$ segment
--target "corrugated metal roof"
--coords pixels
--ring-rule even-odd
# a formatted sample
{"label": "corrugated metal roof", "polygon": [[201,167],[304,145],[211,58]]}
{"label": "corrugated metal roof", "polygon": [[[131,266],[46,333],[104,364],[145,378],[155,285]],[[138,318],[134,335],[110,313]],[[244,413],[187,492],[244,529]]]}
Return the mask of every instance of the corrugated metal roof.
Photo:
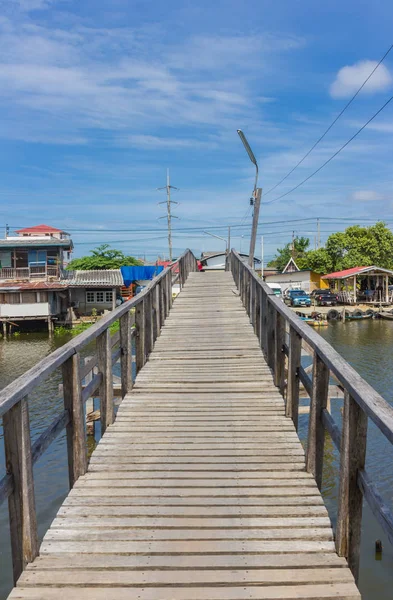
{"label": "corrugated metal roof", "polygon": [[0,248],[25,247],[45,247],[49,246],[54,247],[73,248],[72,239],[64,239],[62,240],[54,238],[49,238],[30,237],[26,236],[26,237],[15,238],[11,239],[0,239]]}
{"label": "corrugated metal roof", "polygon": [[356,267],[344,270],[337,272],[331,273],[322,277],[322,279],[345,279],[352,276],[360,274],[364,274],[372,271],[372,272],[388,274],[388,275],[393,276],[393,271],[375,266],[366,266],[361,267]]}
{"label": "corrugated metal roof", "polygon": [[112,270],[90,270],[64,271],[62,275],[61,281],[71,287],[102,286],[120,287],[124,285],[123,278],[120,269],[114,269]]}

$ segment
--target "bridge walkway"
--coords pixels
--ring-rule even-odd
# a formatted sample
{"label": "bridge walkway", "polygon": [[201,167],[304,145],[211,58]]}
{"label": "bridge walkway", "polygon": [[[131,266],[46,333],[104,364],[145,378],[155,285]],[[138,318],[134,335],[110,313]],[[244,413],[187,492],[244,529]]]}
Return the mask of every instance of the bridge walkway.
{"label": "bridge walkway", "polygon": [[191,273],[169,316],[146,366],[139,373],[132,392],[123,399],[115,423],[108,428],[92,456],[87,474],[78,479],[41,543],[40,556],[24,571],[9,598],[37,599],[189,600],[357,599],[361,598],[345,560],[336,555],[331,524],[321,496],[313,477],[305,471],[304,452],[291,420],[285,417],[283,400],[276,387],[234,285],[231,273]]}

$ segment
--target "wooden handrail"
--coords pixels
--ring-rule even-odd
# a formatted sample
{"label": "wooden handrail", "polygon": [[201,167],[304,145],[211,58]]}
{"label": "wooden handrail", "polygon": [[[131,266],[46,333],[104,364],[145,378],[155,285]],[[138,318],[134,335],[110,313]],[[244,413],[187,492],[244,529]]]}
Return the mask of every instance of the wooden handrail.
{"label": "wooden handrail", "polygon": [[[42,360],[0,392],[0,416],[3,420],[7,474],[0,480],[0,505],[7,497],[9,506],[13,569],[15,583],[28,562],[34,560],[38,552],[38,538],[34,494],[33,465],[62,431],[66,428],[70,487],[86,472],[87,464],[84,413],[84,402],[99,389],[101,424],[101,432],[114,421],[113,378],[112,366],[120,360],[121,372],[121,394],[123,398],[132,388],[132,339],[136,339],[136,355],[137,371],[146,362],[172,305],[173,268],[177,263],[183,286],[190,272],[197,270],[197,261],[190,250],[186,250],[179,258],[156,277],[137,296],[121,305],[63,346]],[[28,394],[60,367],[62,368],[64,408],[32,446],[30,436]],[[95,340],[97,354],[83,364],[79,351]],[[110,336],[110,325],[119,320],[120,331]],[[83,387],[82,382],[97,366],[98,372],[93,372],[90,381]],[[136,313],[131,315],[134,308]]]}
{"label": "wooden handrail", "polygon": [[[324,430],[328,432],[340,453],[340,485],[339,483],[336,547],[338,554],[346,557],[354,576],[358,577],[362,508],[362,498],[366,499],[373,513],[393,543],[393,515],[364,469],[367,435],[367,418],[371,419],[387,439],[393,444],[393,409],[383,397],[356,372],[331,345],[287,307],[247,264],[243,262],[238,253],[232,249],[229,263],[236,284],[267,361],[273,372],[274,382],[283,394],[286,404],[286,415],[291,417],[297,430],[299,406],[299,382],[303,384],[310,398],[310,410],[306,464],[306,469],[313,474],[319,487],[321,487],[324,449]],[[329,392],[329,375],[336,379],[344,390],[344,404],[342,432],[326,408]],[[303,345],[313,358],[312,379],[301,364],[301,351]]]}

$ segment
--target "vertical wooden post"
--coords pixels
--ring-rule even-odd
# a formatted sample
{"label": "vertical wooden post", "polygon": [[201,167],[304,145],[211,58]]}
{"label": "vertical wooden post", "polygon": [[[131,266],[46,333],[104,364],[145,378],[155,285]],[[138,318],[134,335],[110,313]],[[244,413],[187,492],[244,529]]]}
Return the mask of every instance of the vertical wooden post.
{"label": "vertical wooden post", "polygon": [[136,306],[135,318],[136,332],[136,372],[138,373],[145,363],[145,298]]}
{"label": "vertical wooden post", "polygon": [[161,279],[160,284],[160,291],[159,289],[160,297],[160,329],[163,327],[165,320],[165,279]]}
{"label": "vertical wooden post", "polygon": [[132,357],[131,334],[131,315],[129,311],[119,318],[120,326],[120,342],[121,354],[120,358],[121,372],[121,380],[122,396],[123,398],[131,391],[133,386],[132,373]]}
{"label": "vertical wooden post", "polygon": [[288,372],[287,400],[286,403],[286,416],[291,417],[293,421],[294,425],[297,431],[298,425],[299,389],[299,370],[301,363],[301,337],[290,325],[289,336],[289,349]]}
{"label": "vertical wooden post", "polygon": [[260,325],[261,319],[261,289],[259,284],[257,282],[255,292],[255,322],[254,329],[255,333],[257,336],[259,341],[261,342],[261,329]]}
{"label": "vertical wooden post", "polygon": [[114,420],[113,386],[112,363],[111,337],[109,328],[108,327],[97,339],[97,347],[98,365],[99,371],[102,375],[102,381],[99,388],[101,425],[101,434],[104,434],[108,425],[112,424]]}
{"label": "vertical wooden post", "polygon": [[283,350],[283,347],[285,343],[285,318],[275,309],[275,346],[274,369],[274,382],[282,394],[284,393],[285,369],[285,354]]}
{"label": "vertical wooden post", "polygon": [[33,474],[31,447],[29,413],[27,397],[25,397],[9,410],[3,417],[5,456],[7,473],[12,475],[14,484],[13,490],[8,499],[14,583],[16,583],[27,563],[33,561],[38,554],[38,543]]}
{"label": "vertical wooden post", "polygon": [[267,295],[265,291],[261,289],[261,341],[262,339],[261,346],[263,351],[266,355],[267,353],[267,299]]}
{"label": "vertical wooden post", "polygon": [[251,276],[250,287],[250,319],[253,326],[254,333],[256,333],[256,281],[253,276],[252,278]]}
{"label": "vertical wooden post", "polygon": [[67,360],[62,366],[64,405],[70,416],[70,420],[66,428],[67,440],[68,463],[69,479],[70,488],[72,488],[79,477],[87,472],[87,454],[84,409],[82,398],[82,390],[80,374],[80,356],[77,352]]}
{"label": "vertical wooden post", "polygon": [[153,336],[154,342],[160,334],[161,325],[160,320],[161,319],[160,312],[160,285],[161,284],[157,283],[152,291],[153,296],[153,308],[154,312],[153,317],[154,318],[153,325]]}
{"label": "vertical wooden post", "polygon": [[167,279],[168,291],[168,315],[170,310],[171,309],[173,304],[172,289],[172,272],[171,269],[168,273]]}
{"label": "vertical wooden post", "polygon": [[172,272],[169,270],[165,278],[166,296],[166,302],[165,306],[166,310],[166,317],[168,317],[172,303],[172,287],[170,278],[172,277]]}
{"label": "vertical wooden post", "polygon": [[274,369],[275,342],[276,333],[275,328],[276,324],[275,315],[275,310],[273,305],[272,305],[267,298],[267,360],[268,366],[272,369]]}
{"label": "vertical wooden post", "polygon": [[362,511],[362,493],[357,484],[358,471],[364,468],[366,452],[367,416],[346,390],[344,396],[344,407],[340,456],[340,476],[336,538],[336,549],[339,556],[345,556],[356,580],[358,580]]}
{"label": "vertical wooden post", "polygon": [[306,470],[314,475],[317,484],[320,490],[322,483],[323,461],[325,433],[324,426],[322,420],[322,411],[326,408],[327,404],[329,384],[329,370],[317,353],[318,352],[314,352],[312,390],[312,395],[310,401],[310,409],[306,464]]}
{"label": "vertical wooden post", "polygon": [[152,350],[153,346],[153,329],[152,306],[152,294],[150,290],[149,292],[145,297],[144,303],[145,307],[145,363]]}

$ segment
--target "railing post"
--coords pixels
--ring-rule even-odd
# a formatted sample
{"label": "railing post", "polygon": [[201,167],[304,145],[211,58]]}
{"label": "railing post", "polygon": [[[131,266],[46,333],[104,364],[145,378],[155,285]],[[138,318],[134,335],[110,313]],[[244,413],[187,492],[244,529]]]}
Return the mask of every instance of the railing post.
{"label": "railing post", "polygon": [[261,346],[264,354],[267,354],[267,302],[268,304],[267,297],[267,293],[263,290],[261,285],[261,325],[260,323],[261,329]]}
{"label": "railing post", "polygon": [[131,313],[129,311],[119,318],[120,326],[120,342],[121,354],[120,358],[121,370],[121,380],[122,396],[123,398],[131,391],[133,386],[132,371],[132,357],[131,334]]}
{"label": "railing post", "polygon": [[160,330],[163,326],[165,321],[166,313],[166,285],[165,278],[163,278],[160,283]]}
{"label": "railing post", "polygon": [[67,440],[68,463],[69,479],[70,488],[72,488],[78,478],[86,473],[87,467],[87,453],[86,440],[85,421],[80,372],[80,356],[77,352],[67,360],[62,366],[63,388],[63,396],[65,409],[68,410],[70,419],[66,428]]}
{"label": "railing post", "polygon": [[252,324],[254,332],[255,334],[256,332],[256,282],[254,278],[255,277],[250,276],[250,320]]}
{"label": "railing post", "polygon": [[113,384],[112,363],[112,358],[111,337],[109,327],[97,338],[97,345],[98,367],[102,377],[102,381],[99,388],[100,404],[101,435],[103,435],[107,427],[114,422]]}
{"label": "railing post", "polygon": [[255,290],[255,318],[254,331],[257,336],[259,341],[261,341],[261,325],[260,327],[261,319],[261,288],[259,284],[257,282]]}
{"label": "railing post", "polygon": [[173,302],[172,293],[172,272],[173,271],[169,270],[167,276],[167,317],[169,314],[169,312],[172,307]]}
{"label": "railing post", "polygon": [[310,399],[310,407],[306,464],[306,470],[314,475],[317,485],[321,490],[322,480],[325,431],[322,419],[322,414],[327,405],[329,385],[329,369],[318,355],[317,352],[314,352],[313,367],[312,390],[312,396]]}
{"label": "railing post", "polygon": [[275,341],[276,334],[275,327],[276,324],[275,319],[275,309],[271,302],[270,303],[267,297],[267,360],[268,366],[272,369],[274,369]]}
{"label": "railing post", "polygon": [[136,306],[135,320],[136,330],[136,372],[138,373],[145,364],[145,298],[143,298],[141,302]]}
{"label": "railing post", "polygon": [[27,397],[25,397],[9,410],[3,417],[5,456],[7,473],[13,476],[13,490],[8,499],[14,583],[18,580],[27,563],[32,562],[38,554],[38,543],[34,488],[31,447],[29,413]]}
{"label": "railing post", "polygon": [[350,568],[356,581],[358,577],[361,533],[362,505],[363,497],[357,482],[358,471],[364,469],[366,453],[367,416],[346,390],[344,396],[344,408],[342,424],[342,432],[340,454],[340,478],[338,502],[338,509],[336,535],[336,548],[338,555],[346,557]]}
{"label": "railing post", "polygon": [[145,363],[152,350],[153,346],[153,330],[152,307],[152,294],[150,289],[144,300],[145,322]]}
{"label": "railing post", "polygon": [[297,431],[298,425],[299,399],[299,370],[301,363],[301,337],[292,326],[290,326],[289,335],[289,348],[288,371],[287,399],[286,402],[286,416],[291,417]]}
{"label": "railing post", "polygon": [[274,382],[282,394],[284,393],[285,369],[285,354],[283,350],[285,342],[285,318],[275,309],[275,315],[276,319],[275,326],[275,347],[274,370]]}
{"label": "railing post", "polygon": [[160,334],[160,292],[159,288],[160,284],[158,282],[152,291],[153,311],[153,342],[155,342],[157,338]]}

